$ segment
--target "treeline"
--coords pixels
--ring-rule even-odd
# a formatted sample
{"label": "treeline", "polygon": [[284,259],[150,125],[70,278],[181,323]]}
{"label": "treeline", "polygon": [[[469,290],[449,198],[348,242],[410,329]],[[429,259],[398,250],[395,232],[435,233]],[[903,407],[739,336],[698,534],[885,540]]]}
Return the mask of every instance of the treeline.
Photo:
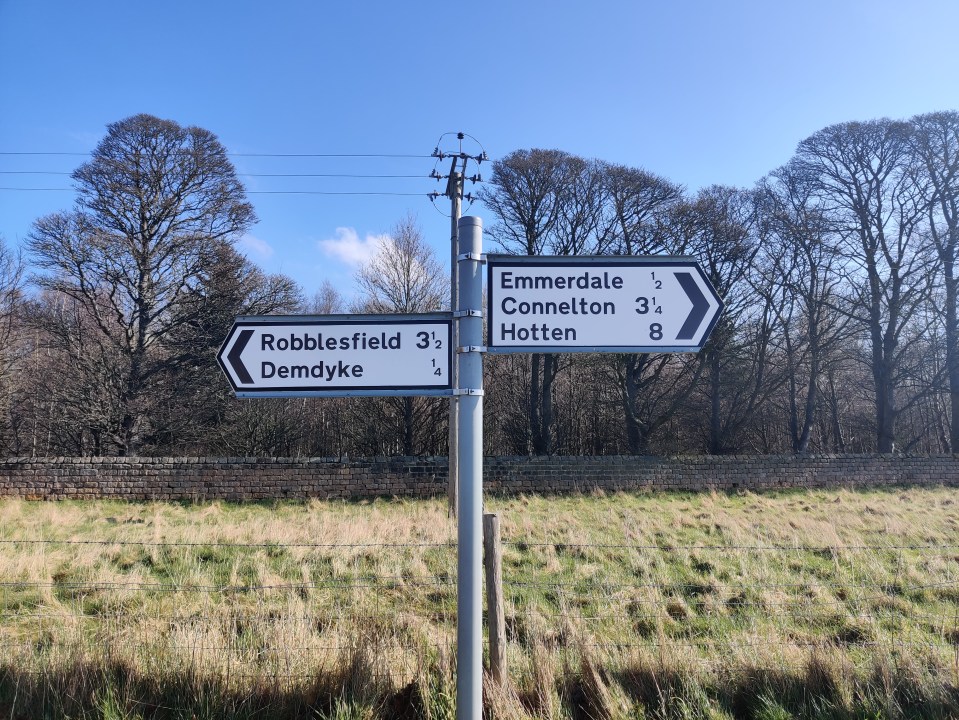
{"label": "treeline", "polygon": [[[691,354],[519,354],[486,357],[485,442],[488,454],[627,454],[865,452],[942,453],[959,449],[959,321],[957,315],[959,224],[959,113],[943,111],[910,119],[844,123],[823,129],[800,143],[793,158],[749,189],[715,186],[694,193],[644,170],[548,150],[518,150],[497,161],[484,191],[487,246],[521,254],[683,255],[697,258],[727,307],[702,353]],[[448,275],[410,218],[401,221],[371,263],[357,274],[357,300],[347,306],[329,285],[309,299],[286,277],[265,275],[232,247],[256,219],[222,147],[211,133],[142,115],[114,123],[89,160],[73,174],[78,194],[76,209],[37,220],[23,261],[6,251],[0,263],[2,450],[5,455],[187,454],[313,456],[447,454],[447,399],[425,398],[235,400],[215,363],[215,354],[235,315],[312,312],[413,312],[449,309]]]}

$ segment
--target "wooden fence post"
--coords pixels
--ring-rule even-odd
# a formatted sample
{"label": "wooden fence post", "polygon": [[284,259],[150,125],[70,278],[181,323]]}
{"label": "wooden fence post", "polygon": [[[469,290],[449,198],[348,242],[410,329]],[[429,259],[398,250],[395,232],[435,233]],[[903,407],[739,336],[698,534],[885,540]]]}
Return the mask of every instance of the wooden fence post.
{"label": "wooden fence post", "polygon": [[484,563],[486,584],[490,666],[493,682],[502,685],[507,679],[505,654],[506,648],[505,625],[505,616],[502,581],[502,550],[498,514],[484,514],[483,520],[484,538]]}

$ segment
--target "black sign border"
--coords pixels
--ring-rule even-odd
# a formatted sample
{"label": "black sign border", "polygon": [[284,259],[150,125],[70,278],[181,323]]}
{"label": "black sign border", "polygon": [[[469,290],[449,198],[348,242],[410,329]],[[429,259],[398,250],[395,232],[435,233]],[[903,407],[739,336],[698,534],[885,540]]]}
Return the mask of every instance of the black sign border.
{"label": "black sign border", "polygon": [[[425,313],[421,314],[381,315],[242,316],[237,317],[216,355],[217,362],[238,398],[365,397],[386,397],[449,396],[453,394],[452,381],[454,354],[452,343],[452,315],[448,313]],[[431,324],[446,327],[447,339],[448,373],[445,384],[429,385],[413,385],[400,388],[393,386],[378,386],[338,387],[334,389],[318,389],[312,386],[295,386],[282,389],[238,387],[225,363],[225,350],[239,329],[266,325],[277,326],[293,326],[316,325],[330,326],[345,325],[380,325],[384,324],[399,325]]]}
{"label": "black sign border", "polygon": [[[487,351],[492,354],[538,353],[582,353],[587,352],[610,353],[695,353],[702,349],[722,314],[725,304],[695,258],[679,256],[531,256],[501,254],[487,254]],[[705,330],[700,344],[693,346],[538,346],[496,345],[493,336],[492,309],[495,301],[494,284],[492,280],[494,266],[551,267],[581,267],[585,265],[592,267],[651,267],[663,265],[687,267],[694,269],[712,292],[719,304],[719,308]]]}

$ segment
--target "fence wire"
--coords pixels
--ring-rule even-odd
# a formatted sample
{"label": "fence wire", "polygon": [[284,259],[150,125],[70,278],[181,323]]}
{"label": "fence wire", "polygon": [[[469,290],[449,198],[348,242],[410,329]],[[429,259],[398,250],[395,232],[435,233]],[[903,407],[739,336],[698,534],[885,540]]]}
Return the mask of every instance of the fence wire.
{"label": "fence wire", "polygon": [[[408,675],[429,656],[453,654],[456,623],[456,548],[453,542],[365,543],[182,542],[115,539],[4,538],[0,539],[0,552],[8,556],[0,582],[0,666],[38,674],[74,662],[123,662],[143,671],[205,673],[242,679],[305,681],[318,671],[364,651],[389,660],[391,666]],[[570,663],[569,655],[599,654],[613,662],[676,650],[706,668],[731,662],[769,658],[781,663],[797,653],[843,652],[856,663],[878,653],[911,653],[959,664],[959,544],[795,545],[618,544],[554,543],[511,538],[503,542],[508,661],[513,672],[526,673],[543,651]]]}

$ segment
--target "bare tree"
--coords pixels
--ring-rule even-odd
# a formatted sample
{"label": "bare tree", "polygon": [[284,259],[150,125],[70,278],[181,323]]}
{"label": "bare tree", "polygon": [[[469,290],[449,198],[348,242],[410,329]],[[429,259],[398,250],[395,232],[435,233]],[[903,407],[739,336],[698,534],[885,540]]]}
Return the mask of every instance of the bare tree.
{"label": "bare tree", "polygon": [[433,250],[425,241],[413,217],[408,216],[396,225],[369,262],[356,273],[356,281],[361,294],[358,310],[371,313],[404,313],[439,311],[448,300],[449,290],[449,281],[436,258]]}
{"label": "bare tree", "polygon": [[684,251],[697,258],[710,281],[724,301],[725,308],[702,352],[702,358],[706,365],[701,387],[708,413],[705,424],[705,448],[712,454],[724,454],[743,450],[743,432],[785,380],[784,369],[774,364],[773,341],[777,328],[775,314],[768,299],[754,292],[751,282],[754,272],[754,262],[759,249],[751,193],[737,188],[714,186],[699,192],[694,200],[682,204],[677,210],[676,231],[682,233]]}
{"label": "bare tree", "polygon": [[883,120],[847,123],[826,127],[800,143],[794,162],[797,169],[808,177],[839,237],[845,258],[844,278],[852,293],[851,315],[868,336],[870,364],[875,394],[876,449],[883,454],[896,451],[896,419],[904,404],[896,394],[905,369],[903,363],[920,334],[905,332],[929,296],[926,278],[935,267],[921,234],[929,203],[910,166],[910,126],[906,123]]}
{"label": "bare tree", "polygon": [[610,228],[604,221],[604,209],[607,199],[607,190],[605,184],[606,167],[604,163],[571,156],[567,159],[564,171],[565,182],[554,190],[557,213],[556,221],[549,234],[547,244],[551,253],[561,255],[603,254],[607,251],[612,233]]}
{"label": "bare tree", "polygon": [[21,330],[22,310],[24,303],[24,263],[20,253],[10,250],[0,236],[0,411],[4,420],[0,424],[0,447],[8,452],[18,449],[17,428],[18,423],[15,408],[15,397],[24,389],[16,378],[16,368],[24,357],[26,343]]}
{"label": "bare tree", "polygon": [[[599,207],[589,191],[599,188],[596,175],[591,169],[588,178],[584,172],[587,166],[583,160],[562,151],[532,149],[514,151],[494,164],[489,186],[479,193],[480,198],[493,213],[497,221],[488,231],[490,236],[508,252],[525,255],[541,255],[548,249],[567,250],[587,242],[599,219],[595,214]],[[553,384],[560,367],[557,355],[534,353],[530,357],[530,380],[528,384],[527,423],[528,448],[534,454],[543,455],[552,452],[553,398]],[[573,237],[564,237],[559,234],[561,226],[576,233]]]}
{"label": "bare tree", "polygon": [[673,210],[683,198],[683,187],[642,169],[618,165],[604,164],[603,169],[603,178],[606,195],[606,220],[612,253],[620,255],[675,254],[683,251],[676,247],[677,234],[668,230],[673,220]]}
{"label": "bare tree", "polygon": [[113,439],[122,414],[123,359],[113,343],[103,341],[84,305],[63,293],[45,291],[24,309],[23,317],[28,326],[34,329],[32,359],[26,372],[35,393],[21,408],[32,420],[31,455],[102,455],[114,449]]}
{"label": "bare tree", "polygon": [[838,310],[844,301],[839,291],[841,259],[829,224],[807,178],[792,164],[772,173],[759,184],[755,194],[756,222],[760,243],[752,285],[755,292],[761,295],[775,314],[781,330],[777,333],[788,368],[788,427],[793,453],[806,453],[809,449],[820,403],[819,389],[826,365],[839,361],[841,344],[849,339],[848,316]]}
{"label": "bare tree", "polygon": [[255,215],[222,145],[211,132],[146,115],[137,115],[112,124],[88,161],[73,173],[78,195],[75,212],[46,216],[36,222],[27,246],[42,273],[34,278],[39,287],[65,295],[82,306],[101,344],[122,360],[119,421],[109,431],[121,454],[135,455],[149,424],[150,389],[175,361],[164,349],[165,340],[183,320],[182,308],[201,281],[203,271],[215,262],[218,246],[233,241],[255,221]]}
{"label": "bare tree", "polygon": [[[356,280],[361,296],[354,309],[359,312],[376,313],[410,313],[439,311],[449,299],[449,280],[436,258],[434,251],[425,241],[413,217],[407,216],[395,226],[369,262],[356,273]],[[388,423],[390,415],[399,417],[402,453],[409,456],[415,455],[420,447],[435,452],[436,442],[443,435],[437,432],[444,410],[449,404],[433,398],[402,397],[386,399],[385,403],[373,400],[355,404],[363,410],[364,418],[357,425],[360,430],[371,427],[370,418],[381,415],[380,423]],[[374,454],[383,454],[378,437],[372,444]],[[384,406],[393,410],[384,416],[379,409]]]}
{"label": "bare tree", "polygon": [[341,313],[345,307],[345,302],[341,294],[333,285],[329,280],[324,280],[319,290],[317,290],[310,301],[306,306],[307,312],[314,314],[327,315]]}
{"label": "bare tree", "polygon": [[143,436],[144,448],[152,452],[179,451],[183,448],[203,447],[231,417],[230,406],[240,405],[243,412],[259,412],[260,404],[235,400],[215,360],[217,352],[237,315],[293,314],[301,309],[303,302],[301,290],[292,279],[283,275],[265,273],[227,244],[220,244],[214,255],[214,260],[202,273],[177,310],[177,322],[165,338],[164,349],[171,371],[159,374],[151,391],[165,399],[161,402],[151,404],[151,430]]}
{"label": "bare tree", "polygon": [[[674,211],[682,198],[682,187],[644,170],[618,165],[602,164],[605,238],[612,253],[623,255],[681,254],[686,237],[681,233],[671,232]],[[628,449],[631,454],[646,454],[656,432],[667,425],[693,388],[702,368],[701,358],[686,359],[669,353],[613,355],[604,360],[608,373],[618,389],[623,410]]]}
{"label": "bare tree", "polygon": [[561,195],[571,179],[573,155],[557,150],[530,149],[514,151],[493,164],[493,171],[488,187],[479,192],[479,197],[497,219],[497,223],[488,229],[488,234],[508,252],[525,255],[539,255],[543,253],[559,219],[562,206]]}
{"label": "bare tree", "polygon": [[940,309],[944,324],[946,364],[950,398],[950,418],[949,448],[951,452],[959,451],[959,273],[959,162],[959,112],[951,111],[916,116],[912,119],[913,131],[910,135],[912,156],[925,193],[928,232],[938,257],[942,281],[942,301]]}

